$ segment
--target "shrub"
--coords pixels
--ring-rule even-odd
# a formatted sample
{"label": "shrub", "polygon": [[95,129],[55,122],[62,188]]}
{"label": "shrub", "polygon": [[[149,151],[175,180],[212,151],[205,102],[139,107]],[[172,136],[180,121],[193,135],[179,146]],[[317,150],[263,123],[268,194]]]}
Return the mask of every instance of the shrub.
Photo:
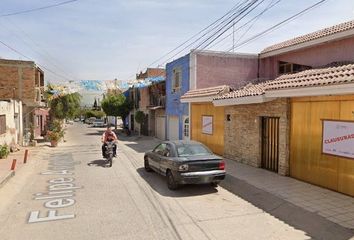
{"label": "shrub", "polygon": [[135,114],[135,121],[140,124],[142,124],[144,122],[145,116],[144,112],[140,111],[137,111]]}
{"label": "shrub", "polygon": [[6,145],[0,145],[0,158],[5,158],[9,155],[10,151],[9,147],[5,144]]}
{"label": "shrub", "polygon": [[47,138],[51,141],[59,141],[64,135],[63,131],[58,131],[60,132],[54,131],[47,131]]}

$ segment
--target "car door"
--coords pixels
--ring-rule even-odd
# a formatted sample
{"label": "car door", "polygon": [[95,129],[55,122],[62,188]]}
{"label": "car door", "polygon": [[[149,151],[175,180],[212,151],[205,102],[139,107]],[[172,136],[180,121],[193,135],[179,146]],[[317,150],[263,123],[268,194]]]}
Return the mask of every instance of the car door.
{"label": "car door", "polygon": [[155,148],[152,152],[150,156],[149,163],[149,165],[157,171],[160,171],[160,165],[161,157],[163,156],[166,149],[166,145],[165,143],[161,143],[156,147]]}
{"label": "car door", "polygon": [[160,163],[159,167],[160,171],[164,176],[166,174],[166,170],[168,169],[172,169],[172,162],[171,158],[173,157],[173,152],[172,145],[170,144],[166,144],[165,150],[160,158]]}

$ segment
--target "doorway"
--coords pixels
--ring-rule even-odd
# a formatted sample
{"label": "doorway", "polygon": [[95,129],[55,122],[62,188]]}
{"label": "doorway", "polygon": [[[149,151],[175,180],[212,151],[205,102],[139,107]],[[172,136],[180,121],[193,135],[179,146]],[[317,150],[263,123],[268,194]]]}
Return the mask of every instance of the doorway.
{"label": "doorway", "polygon": [[279,152],[279,117],[262,117],[262,142],[261,146],[262,150],[261,159],[261,167],[268,170],[275,172],[278,172]]}

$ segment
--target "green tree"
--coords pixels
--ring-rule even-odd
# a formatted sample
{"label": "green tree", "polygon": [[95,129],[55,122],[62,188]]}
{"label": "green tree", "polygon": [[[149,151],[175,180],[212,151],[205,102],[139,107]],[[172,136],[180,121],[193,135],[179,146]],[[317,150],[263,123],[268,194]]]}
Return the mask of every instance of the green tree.
{"label": "green tree", "polygon": [[101,106],[103,110],[106,114],[108,116],[114,116],[115,118],[115,129],[117,129],[117,116],[121,117],[125,128],[125,119],[129,114],[133,107],[133,104],[122,94],[116,95],[112,94],[108,94],[101,102]]}
{"label": "green tree", "polygon": [[89,111],[86,111],[84,115],[85,115],[85,118],[95,117],[96,118],[101,118],[105,116],[105,112],[101,111],[91,110],[87,110]]}
{"label": "green tree", "polygon": [[137,111],[135,114],[135,120],[140,126],[139,136],[141,133],[141,126],[144,121],[146,116],[145,116],[144,112],[140,111]]}
{"label": "green tree", "polygon": [[67,94],[59,96],[54,98],[49,101],[50,111],[50,113],[51,117],[62,120],[65,119],[73,119],[80,107],[81,95],[78,93],[70,93],[72,94]]}

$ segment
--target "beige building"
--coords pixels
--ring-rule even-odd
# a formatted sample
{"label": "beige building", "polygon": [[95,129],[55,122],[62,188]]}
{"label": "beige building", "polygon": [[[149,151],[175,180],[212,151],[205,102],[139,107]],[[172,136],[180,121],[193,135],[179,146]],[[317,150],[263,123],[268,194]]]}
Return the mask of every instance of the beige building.
{"label": "beige building", "polygon": [[22,104],[20,101],[12,100],[0,100],[0,145],[5,145],[11,146],[16,145],[22,142],[23,129],[22,122]]}

